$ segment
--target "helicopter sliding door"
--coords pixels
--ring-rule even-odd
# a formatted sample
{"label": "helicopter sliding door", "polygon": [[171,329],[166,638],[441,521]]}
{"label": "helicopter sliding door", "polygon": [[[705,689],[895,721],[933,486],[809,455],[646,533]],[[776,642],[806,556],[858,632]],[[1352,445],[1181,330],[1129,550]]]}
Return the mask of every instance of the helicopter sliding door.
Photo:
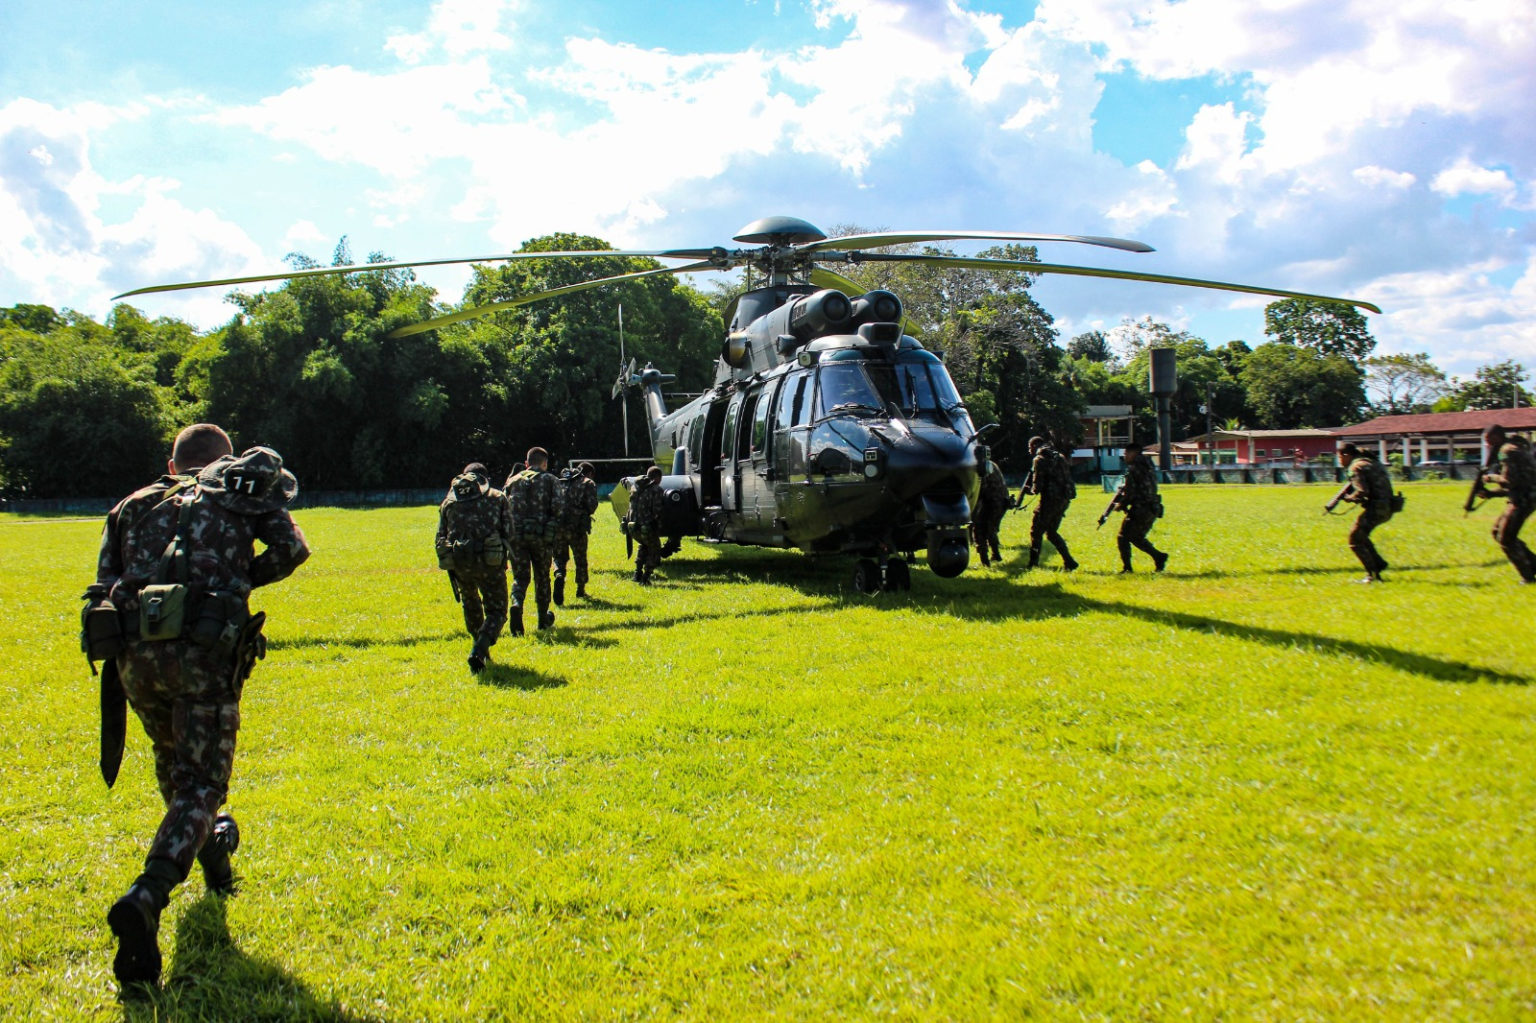
{"label": "helicopter sliding door", "polygon": [[[741,500],[744,525],[764,542],[774,542],[774,524],[777,517],[772,456],[772,414],[774,407],[773,397],[779,386],[778,380],[766,382],[747,399],[752,408],[749,429],[746,435],[747,445],[746,462],[742,476]],[[748,421],[744,406],[743,421],[744,430]]]}
{"label": "helicopter sliding door", "polygon": [[[720,448],[719,471],[721,498],[720,507],[729,514],[739,512],[741,479],[740,469],[737,457],[738,435],[742,430],[742,411],[746,398],[744,393],[738,392],[731,397],[726,410]],[[751,429],[749,420],[745,429]]]}

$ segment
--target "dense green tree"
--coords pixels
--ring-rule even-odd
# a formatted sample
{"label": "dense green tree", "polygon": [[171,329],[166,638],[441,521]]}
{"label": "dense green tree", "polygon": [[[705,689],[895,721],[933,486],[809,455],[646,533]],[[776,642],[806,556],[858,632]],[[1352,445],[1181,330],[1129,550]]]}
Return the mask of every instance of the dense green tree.
{"label": "dense green tree", "polygon": [[1082,359],[1090,362],[1103,364],[1114,362],[1114,356],[1108,337],[1104,332],[1095,330],[1074,336],[1069,342],[1066,349],[1068,355],[1075,359]]}
{"label": "dense green tree", "polygon": [[1357,367],[1372,352],[1376,343],[1370,333],[1364,316],[1358,308],[1343,302],[1305,299],[1283,299],[1269,304],[1265,310],[1265,334],[1276,341],[1311,349],[1325,355],[1339,355]]}
{"label": "dense green tree", "polygon": [[1242,380],[1255,421],[1251,425],[1256,428],[1279,429],[1332,426],[1355,422],[1365,401],[1362,371],[1341,355],[1323,353],[1311,348],[1276,342],[1258,346],[1247,356],[1242,372]]}
{"label": "dense green tree", "polygon": [[1446,375],[1431,362],[1427,353],[1372,356],[1363,362],[1367,372],[1365,384],[1368,395],[1371,399],[1371,411],[1379,415],[1417,413],[1430,411],[1435,401],[1444,394],[1448,387]]}
{"label": "dense green tree", "polygon": [[1523,385],[1528,378],[1528,371],[1521,365],[1511,359],[1500,363],[1479,367],[1471,381],[1454,380],[1450,392],[1434,405],[1436,411],[1490,410],[1536,405],[1536,399]]}

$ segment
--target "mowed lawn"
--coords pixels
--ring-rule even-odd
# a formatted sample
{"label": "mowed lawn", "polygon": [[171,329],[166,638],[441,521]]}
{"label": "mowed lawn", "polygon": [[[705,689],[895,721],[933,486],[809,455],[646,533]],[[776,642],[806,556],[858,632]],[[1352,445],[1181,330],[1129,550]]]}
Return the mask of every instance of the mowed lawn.
{"label": "mowed lawn", "polygon": [[1390,582],[1366,587],[1344,541],[1350,520],[1319,513],[1333,487],[1171,487],[1153,540],[1173,553],[1167,574],[1118,575],[1112,528],[1092,529],[1106,497],[1084,491],[1063,527],[1084,569],[1023,571],[1024,514],[1006,520],[1007,564],[947,581],[917,569],[910,594],[857,595],[848,560],[686,543],[648,589],[631,583],[614,517],[602,508],[594,526],[592,600],[570,602],[551,632],[499,643],[487,674],[467,672],[468,640],[432,551],[435,508],[299,511],[315,554],[293,579],[259,593],[272,648],[248,686],[230,806],[243,826],[238,898],[206,898],[196,872],[165,914],[166,986],[151,1002],[118,1004],[104,911],[132,879],[160,814],[146,742],[135,721],[118,787],[108,793],[96,771],[96,687],[77,648],[78,595],[92,576],[100,521],[0,517],[0,1015],[21,1019],[829,1019],[1529,1019],[1536,1015],[1536,587],[1524,587],[1487,535],[1496,507],[1463,518],[1464,484],[1405,484],[1407,511],[1377,532]]}

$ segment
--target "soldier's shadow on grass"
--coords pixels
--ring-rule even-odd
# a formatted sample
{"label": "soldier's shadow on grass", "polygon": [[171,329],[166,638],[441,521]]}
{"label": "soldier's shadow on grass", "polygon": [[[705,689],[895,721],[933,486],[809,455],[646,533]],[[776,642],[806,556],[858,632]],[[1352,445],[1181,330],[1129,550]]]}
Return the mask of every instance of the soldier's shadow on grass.
{"label": "soldier's shadow on grass", "polygon": [[526,668],[514,663],[504,663],[492,662],[478,675],[479,684],[508,689],[515,689],[528,692],[561,688],[570,684],[566,678],[547,674]]}
{"label": "soldier's shadow on grass", "polygon": [[269,651],[279,651],[287,649],[342,647],[357,649],[369,649],[375,647],[415,646],[462,639],[466,635],[461,625],[458,629],[449,628],[437,633],[395,637],[362,637],[340,638],[321,635],[310,635],[269,639],[267,647]]}
{"label": "soldier's shadow on grass", "polygon": [[975,620],[1040,619],[1072,617],[1095,612],[1137,619],[1162,627],[1217,635],[1289,649],[1306,647],[1393,667],[1409,673],[1447,682],[1491,681],[1504,684],[1529,685],[1531,678],[1369,642],[1318,635],[1306,632],[1242,624],[1208,616],[1090,598],[1063,589],[1059,583],[1024,588],[1002,580],[975,580],[975,596],[953,601],[945,610],[956,617]]}
{"label": "soldier's shadow on grass", "polygon": [[160,990],[124,1004],[125,1019],[137,1023],[231,1019],[298,1019],[322,1021],[345,1021],[359,1019],[320,997],[278,965],[242,952],[228,932],[223,899],[207,894],[189,907],[177,926],[174,952],[169,956],[167,973]]}

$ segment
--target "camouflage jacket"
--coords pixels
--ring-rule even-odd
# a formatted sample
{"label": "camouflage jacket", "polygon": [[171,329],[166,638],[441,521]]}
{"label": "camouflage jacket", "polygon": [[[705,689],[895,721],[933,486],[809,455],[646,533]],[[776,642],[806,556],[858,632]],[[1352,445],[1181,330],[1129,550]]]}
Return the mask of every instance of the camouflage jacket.
{"label": "camouflage jacket", "polygon": [[1491,484],[1492,496],[1505,496],[1514,504],[1524,508],[1536,505],[1536,460],[1526,448],[1514,443],[1504,443],[1498,453],[1499,472],[1484,474],[1485,484]]}
{"label": "camouflage jacket", "polygon": [[562,526],[567,533],[584,533],[590,530],[591,517],[599,505],[598,491],[596,482],[577,472],[569,476],[562,476],[559,481],[563,494],[563,517]]}
{"label": "camouflage jacket", "polygon": [[637,537],[653,537],[660,534],[664,495],[661,485],[651,483],[642,478],[636,484],[630,501],[629,514],[632,527]]}
{"label": "camouflage jacket", "polygon": [[143,516],[168,497],[191,487],[196,477],[189,475],[164,475],[154,483],[135,492],[122,500],[109,512],[103,532],[98,561],[97,582],[109,591],[125,570],[124,553],[127,535]]}
{"label": "camouflage jacket", "polygon": [[[228,592],[244,600],[254,588],[283,580],[308,558],[310,551],[300,529],[284,507],[254,515],[240,514],[210,499],[198,485],[190,485],[166,499],[155,501],[157,484],[133,494],[110,513],[99,563],[98,582],[108,586],[113,603],[122,611],[137,611],[139,591],[160,579],[162,556],[179,532],[183,503],[190,504],[185,527],[189,587],[198,592]],[[255,554],[256,540],[266,547],[260,555]],[[122,566],[114,577],[113,566]]]}
{"label": "camouflage jacket", "polygon": [[1349,478],[1354,489],[1353,502],[1375,508],[1389,508],[1392,495],[1392,482],[1387,470],[1381,463],[1373,459],[1361,457],[1353,460],[1348,467]]}
{"label": "camouflage jacket", "polygon": [[547,471],[529,468],[509,478],[507,486],[507,496],[510,506],[513,540],[526,542],[553,541],[561,523],[564,500],[563,490],[557,477]]}
{"label": "camouflage jacket", "polygon": [[982,479],[977,510],[978,514],[989,512],[999,514],[1005,511],[1010,499],[1008,486],[1001,470],[997,463],[989,461],[987,470]]}
{"label": "camouflage jacket", "polygon": [[435,543],[440,549],[457,541],[482,541],[497,536],[505,546],[511,539],[511,517],[507,498],[501,491],[488,487],[465,498],[451,489],[439,508],[439,524]]}
{"label": "camouflage jacket", "polygon": [[1158,496],[1157,472],[1151,460],[1143,455],[1135,458],[1127,464],[1124,482],[1124,490],[1118,502],[1121,509],[1130,512],[1140,512],[1151,511],[1157,506]]}
{"label": "camouflage jacket", "polygon": [[1042,502],[1069,502],[1075,495],[1075,485],[1072,480],[1070,468],[1065,458],[1050,445],[1045,445],[1038,450],[1032,463],[1030,492],[1038,494]]}

